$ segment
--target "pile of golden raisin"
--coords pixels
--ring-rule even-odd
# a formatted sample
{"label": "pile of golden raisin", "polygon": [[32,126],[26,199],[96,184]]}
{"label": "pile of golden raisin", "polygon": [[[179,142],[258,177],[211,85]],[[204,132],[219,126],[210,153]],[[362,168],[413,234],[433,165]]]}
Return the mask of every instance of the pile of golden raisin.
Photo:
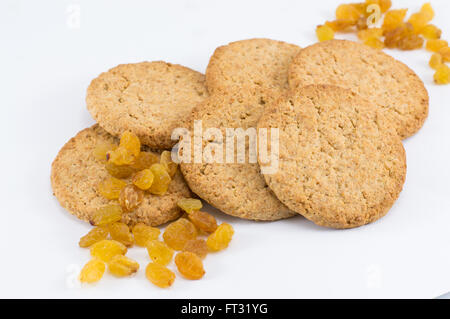
{"label": "pile of golden raisin", "polygon": [[[333,40],[335,32],[356,32],[359,39],[365,44],[374,48],[380,49],[387,48],[397,48],[401,50],[411,50],[423,48],[426,40],[425,48],[433,53],[429,62],[429,66],[435,70],[434,79],[437,84],[446,84],[450,83],[450,68],[445,63],[450,61],[450,49],[447,41],[441,39],[442,31],[436,26],[430,23],[434,16],[434,11],[430,3],[427,3],[422,6],[419,12],[414,13],[405,21],[408,9],[400,9],[390,10],[392,4],[391,0],[367,0],[361,3],[340,4],[336,10],[336,20],[332,21],[328,21],[323,25],[316,26],[316,34],[319,41]],[[375,27],[381,19],[384,15],[384,18],[380,27]]]}
{"label": "pile of golden raisin", "polygon": [[[94,150],[94,157],[105,163],[105,167],[110,176],[98,184],[98,193],[107,199],[118,202],[103,208],[99,211],[99,215],[109,218],[113,218],[118,215],[121,210],[127,212],[132,211],[140,205],[146,192],[156,195],[164,195],[169,187],[172,178],[176,173],[178,165],[171,160],[171,153],[168,151],[163,151],[159,160],[157,155],[151,152],[141,151],[141,144],[139,138],[131,132],[125,132],[121,137],[118,148],[115,144],[98,144]],[[94,225],[98,225],[97,215],[91,220]],[[131,180],[128,184],[127,181],[131,176]]]}
{"label": "pile of golden raisin", "polygon": [[[78,279],[84,283],[94,283],[101,279],[107,267],[110,273],[117,277],[127,277],[139,271],[139,263],[125,256],[127,249],[135,245],[147,248],[148,255],[151,261],[147,266],[145,274],[148,280],[157,286],[163,288],[170,287],[176,278],[175,273],[166,266],[173,260],[174,251],[179,251],[175,256],[174,261],[179,273],[186,279],[195,280],[202,278],[205,273],[202,260],[210,252],[216,252],[227,248],[232,238],[234,231],[231,225],[224,223],[218,226],[215,218],[210,214],[200,211],[202,204],[198,199],[186,198],[178,201],[178,206],[185,211],[185,215],[167,226],[164,231],[162,241],[158,239],[160,234],[160,229],[139,223],[130,228],[126,224],[119,222],[121,216],[117,213],[116,218],[110,218],[109,212],[103,217],[99,217],[100,223],[87,234],[80,239],[79,246],[85,248],[89,248],[92,258],[83,268]],[[206,239],[201,237],[206,235]]]}
{"label": "pile of golden raisin", "polygon": [[[89,248],[92,258],[82,269],[79,278],[82,283],[94,283],[101,279],[107,267],[110,273],[117,277],[129,276],[139,271],[139,263],[125,256],[127,249],[135,245],[147,248],[148,254],[151,260],[146,269],[146,276],[150,282],[161,288],[171,287],[175,279],[175,273],[166,267],[171,261],[175,251],[179,251],[175,256],[174,261],[179,273],[187,279],[194,280],[202,278],[205,273],[202,260],[208,253],[225,249],[231,240],[235,230],[228,224],[223,222],[219,227],[213,215],[200,211],[202,204],[199,199],[186,198],[179,201],[178,206],[185,211],[185,215],[167,226],[163,234],[163,241],[158,240],[161,230],[139,222],[130,229],[127,224],[121,222],[123,212],[131,211],[139,206],[146,192],[156,195],[164,195],[177,169],[177,164],[172,162],[170,152],[166,151],[162,152],[160,161],[155,153],[141,151],[141,145],[138,137],[126,131],[122,136],[118,147],[112,144],[98,144],[94,151],[94,156],[99,160],[104,162],[107,170],[111,176],[98,184],[98,192],[107,199],[118,202],[100,208],[93,215],[90,222],[95,227],[78,241],[80,247]],[[206,235],[206,240],[200,237]]]}

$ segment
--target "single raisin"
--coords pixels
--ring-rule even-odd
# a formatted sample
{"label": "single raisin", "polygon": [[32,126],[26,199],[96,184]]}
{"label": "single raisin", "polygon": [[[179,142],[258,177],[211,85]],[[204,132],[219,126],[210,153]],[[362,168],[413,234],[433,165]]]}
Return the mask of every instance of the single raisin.
{"label": "single raisin", "polygon": [[123,244],[128,247],[132,247],[134,243],[134,239],[132,233],[131,234],[129,227],[125,224],[120,222],[116,222],[108,226],[108,228],[110,233],[111,239],[115,240]]}
{"label": "single raisin", "polygon": [[120,139],[120,142],[119,147],[123,147],[124,148],[135,158],[139,156],[141,148],[141,144],[139,138],[134,134],[128,131],[125,131],[122,135]]}
{"label": "single raisin", "polygon": [[89,247],[97,242],[108,238],[108,236],[109,232],[107,227],[105,226],[98,226],[100,227],[96,227],[91,230],[84,236],[80,238],[79,245],[80,247],[85,248]]}
{"label": "single raisin", "polygon": [[334,38],[334,32],[332,28],[330,26],[326,25],[318,25],[316,29],[316,33],[317,37],[320,42],[330,40]]}
{"label": "single raisin", "polygon": [[175,263],[179,272],[187,279],[192,280],[197,280],[203,277],[205,273],[202,261],[200,257],[195,254],[191,252],[181,252],[176,255],[175,259]]}
{"label": "single raisin", "polygon": [[398,9],[396,10],[391,10],[386,13],[383,22],[382,29],[386,32],[394,29],[402,25],[408,9]]}
{"label": "single raisin", "polygon": [[144,197],[144,193],[145,192],[133,185],[126,185],[128,186],[124,187],[120,193],[119,198],[119,202],[123,210],[128,212],[132,211],[136,208],[142,203]]}
{"label": "single raisin", "polygon": [[121,255],[114,255],[108,263],[108,269],[110,273],[117,277],[124,277],[129,276],[137,272],[139,268],[139,264],[135,261],[125,256]]}
{"label": "single raisin", "polygon": [[147,245],[149,241],[157,239],[159,237],[160,231],[158,228],[153,227],[146,225],[142,223],[137,223],[139,224],[134,225],[132,229],[132,232],[134,236],[135,241],[137,245],[143,247],[147,247]]}
{"label": "single raisin", "polygon": [[431,57],[429,62],[429,66],[434,69],[437,70],[443,63],[442,56],[438,53],[434,53]]}
{"label": "single raisin", "polygon": [[85,283],[94,283],[100,280],[105,272],[105,267],[106,269],[105,263],[101,260],[97,258],[92,258],[89,262],[85,264],[80,273],[79,278],[80,282]]}
{"label": "single raisin", "polygon": [[427,24],[420,32],[420,34],[424,36],[425,38],[430,39],[440,39],[442,32],[439,28],[432,24]]}
{"label": "single raisin", "polygon": [[215,218],[211,215],[205,212],[199,211],[193,211],[189,213],[188,212],[188,217],[191,222],[199,229],[207,233],[213,233],[217,228],[217,222]]}
{"label": "single raisin", "polygon": [[360,13],[357,8],[349,4],[342,4],[337,7],[336,12],[336,19],[344,20],[348,21],[353,24],[357,24],[356,23],[360,16]]}
{"label": "single raisin", "polygon": [[125,179],[129,177],[135,172],[134,168],[128,165],[116,165],[110,161],[105,164],[106,171],[107,170],[110,175],[116,178],[123,179]]}
{"label": "single raisin", "polygon": [[437,52],[441,55],[443,62],[450,62],[450,48],[448,47],[444,47],[442,48]]}
{"label": "single raisin", "polygon": [[135,157],[129,150],[122,146],[118,146],[115,150],[107,152],[107,156],[108,162],[110,162],[116,165],[120,166],[125,165],[129,165],[133,163],[135,159]]}
{"label": "single raisin", "polygon": [[148,190],[151,186],[153,182],[154,178],[154,176],[151,170],[149,169],[145,169],[135,174],[132,181],[134,185],[143,190]]}
{"label": "single raisin", "polygon": [[436,70],[435,74],[434,75],[434,79],[437,84],[446,84],[450,83],[450,68],[445,64],[441,64]]}
{"label": "single raisin", "polygon": [[110,224],[121,220],[122,216],[122,208],[118,205],[113,204],[111,205],[107,205],[96,210],[93,214],[90,220],[91,225],[96,226],[100,226]]}
{"label": "single raisin", "polygon": [[438,39],[429,39],[426,43],[426,49],[433,52],[437,52],[441,49],[445,47],[448,47],[448,42],[444,40]]}
{"label": "single raisin", "polygon": [[171,152],[169,151],[164,151],[161,153],[160,164],[163,164],[170,176],[171,177],[173,177],[176,173],[178,166],[178,164],[174,162],[173,161],[171,157]]}
{"label": "single raisin", "polygon": [[107,159],[107,153],[116,149],[117,147],[118,146],[112,143],[102,142],[98,142],[93,151],[93,157],[100,161],[106,163]]}
{"label": "single raisin", "polygon": [[149,189],[149,193],[159,195],[164,195],[167,191],[171,181],[171,178],[164,166],[164,165],[157,163],[158,164],[153,164],[150,168],[154,176],[154,179],[152,185]]}
{"label": "single raisin", "polygon": [[152,260],[154,262],[165,266],[165,265],[169,264],[172,259],[174,252],[174,251],[163,242],[156,240],[152,240],[147,243],[147,249],[149,256]]}
{"label": "single raisin", "polygon": [[100,259],[105,262],[109,262],[115,255],[122,255],[126,254],[127,250],[126,246],[121,243],[114,240],[102,240],[92,245],[90,249],[91,256],[96,257]]}
{"label": "single raisin", "polygon": [[189,213],[193,211],[197,211],[201,209],[202,207],[202,203],[199,199],[187,198],[183,198],[177,202],[177,205],[186,212]]}
{"label": "single raisin", "polygon": [[163,238],[165,243],[170,247],[175,250],[182,250],[187,241],[191,239],[195,239],[197,236],[197,231],[194,225],[189,221],[183,218],[181,218],[174,222],[173,222],[167,226],[163,234]]}
{"label": "single raisin", "polygon": [[157,286],[161,288],[166,288],[170,287],[173,283],[175,279],[175,274],[170,270],[164,266],[154,263],[149,263],[147,267],[146,268],[146,278],[152,283]]}
{"label": "single raisin", "polygon": [[423,38],[415,34],[411,34],[406,36],[399,40],[397,47],[402,50],[413,50],[418,49],[423,47],[424,42]]}
{"label": "single raisin", "polygon": [[110,177],[106,179],[99,183],[97,188],[100,195],[107,199],[111,200],[118,199],[121,191],[123,191],[121,190],[127,186],[126,182],[114,177]]}
{"label": "single raisin", "polygon": [[[353,26],[354,25],[350,22],[346,20],[335,20],[331,21],[328,21],[324,24],[329,27],[335,32],[347,32],[351,30]],[[366,20],[365,17],[364,20]]]}
{"label": "single raisin", "polygon": [[219,251],[224,249],[228,247],[229,243],[231,240],[234,233],[232,226],[226,223],[222,223],[216,230],[215,232],[210,235],[207,239],[207,243],[208,247],[211,251]]}

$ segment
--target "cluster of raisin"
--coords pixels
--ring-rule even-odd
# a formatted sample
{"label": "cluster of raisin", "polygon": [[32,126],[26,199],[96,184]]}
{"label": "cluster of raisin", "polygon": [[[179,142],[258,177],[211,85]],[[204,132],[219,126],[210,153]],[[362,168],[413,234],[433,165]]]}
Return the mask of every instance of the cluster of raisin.
{"label": "cluster of raisin", "polygon": [[[167,191],[171,181],[177,170],[177,164],[173,162],[169,151],[163,151],[159,160],[156,154],[149,152],[141,151],[141,144],[139,138],[131,132],[125,132],[121,137],[120,142],[118,147],[113,144],[98,144],[94,150],[94,156],[99,160],[105,162],[105,168],[111,176],[99,183],[97,189],[99,194],[107,199],[117,201],[116,206],[112,210],[116,211],[120,209],[126,212],[134,211],[142,202],[146,191],[155,195],[164,195]],[[97,225],[98,221],[92,220],[93,224]],[[105,207],[106,210],[111,210],[112,207]]]}
{"label": "cluster of raisin", "polygon": [[[227,248],[232,238],[234,231],[231,225],[224,223],[218,226],[216,219],[210,214],[200,211],[202,207],[201,200],[186,198],[178,201],[178,206],[185,211],[185,215],[167,226],[164,231],[162,241],[158,239],[160,235],[160,229],[140,223],[135,225],[131,229],[125,224],[120,222],[122,212],[120,206],[113,205],[98,211],[94,217],[96,227],[80,239],[79,246],[85,248],[90,248],[92,258],[83,268],[79,277],[80,281],[86,283],[93,283],[99,281],[106,270],[106,265],[111,274],[118,277],[130,276],[138,271],[140,265],[135,261],[125,256],[127,249],[135,245],[147,248],[148,254],[151,261],[146,268],[146,276],[149,281],[161,288],[166,288],[172,285],[176,276],[174,272],[167,267],[173,258],[175,251],[177,251],[174,261],[179,273],[186,279],[195,280],[202,278],[205,273],[202,260],[210,252],[216,252]],[[198,236],[205,236],[205,239]]]}
{"label": "cluster of raisin", "polygon": [[[391,0],[367,0],[361,3],[340,4],[336,10],[336,20],[332,21],[328,21],[323,25],[319,25],[316,29],[316,34],[319,41],[333,40],[335,32],[356,32],[360,41],[367,45],[377,49],[390,48],[396,48],[402,50],[411,50],[423,48],[425,42],[426,49],[434,53],[429,62],[430,67],[435,70],[434,79],[437,84],[446,84],[450,83],[450,68],[445,63],[450,61],[450,49],[447,41],[441,39],[442,31],[436,26],[430,23],[434,16],[434,11],[430,3],[427,3],[422,6],[419,12],[414,13],[405,21],[408,9],[400,9],[390,10],[392,4]],[[377,23],[383,16],[383,21],[380,27],[373,27]]]}

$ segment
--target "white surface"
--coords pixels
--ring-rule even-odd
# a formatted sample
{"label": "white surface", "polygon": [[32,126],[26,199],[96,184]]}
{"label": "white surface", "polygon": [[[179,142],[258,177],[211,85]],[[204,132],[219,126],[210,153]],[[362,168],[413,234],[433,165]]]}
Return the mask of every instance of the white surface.
{"label": "white surface", "polygon": [[[195,282],[178,279],[170,290],[160,290],[146,282],[143,271],[148,261],[145,250],[132,248],[129,255],[140,260],[141,269],[135,278],[117,280],[108,276],[94,287],[78,287],[73,271],[89,259],[89,252],[77,247],[78,238],[91,228],[66,213],[52,196],[49,179],[51,162],[65,142],[80,130],[94,123],[85,107],[85,91],[90,81],[101,72],[120,63],[162,59],[204,71],[214,48],[231,41],[254,37],[265,37],[283,40],[305,46],[315,42],[314,26],[332,18],[334,9],[340,1],[170,1],[32,1],[2,0],[0,4],[0,35],[2,49],[0,53],[1,121],[1,212],[2,216],[0,274],[0,297],[93,297],[174,298],[227,297],[242,298],[357,297],[435,297],[450,291],[450,233],[449,154],[450,86],[437,86],[432,83],[432,70],[426,65],[431,53],[424,50],[411,52],[388,51],[416,71],[426,84],[430,94],[430,115],[423,128],[417,135],[405,141],[408,163],[407,180],[400,198],[387,216],[374,224],[353,230],[339,231],[320,228],[300,217],[273,223],[258,223],[240,220],[216,213],[217,218],[231,222],[237,232],[228,251],[207,257],[205,264],[207,273],[203,280]],[[444,38],[450,39],[449,23],[450,1],[431,1],[437,13],[434,23],[443,29]],[[406,6],[416,11],[424,1],[394,0],[395,7]],[[79,27],[69,17],[79,6],[81,19]]]}

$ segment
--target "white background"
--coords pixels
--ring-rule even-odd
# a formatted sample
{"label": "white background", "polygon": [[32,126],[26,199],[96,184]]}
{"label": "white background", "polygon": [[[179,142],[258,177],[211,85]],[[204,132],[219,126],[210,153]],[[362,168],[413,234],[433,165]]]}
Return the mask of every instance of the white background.
{"label": "white background", "polygon": [[[160,60],[183,64],[203,73],[215,48],[228,42],[252,37],[267,37],[306,46],[315,42],[315,26],[333,18],[335,8],[340,1],[245,1],[241,0],[201,1],[33,1],[1,0],[0,8],[1,157],[0,297],[199,298],[203,297],[244,298],[383,297],[435,297],[450,290],[450,181],[449,156],[450,86],[433,85],[432,70],[426,65],[431,53],[424,50],[409,52],[387,51],[414,69],[423,80],[430,94],[430,115],[421,132],[404,142],[408,163],[407,180],[400,198],[385,218],[368,226],[344,231],[320,228],[300,217],[273,223],[258,223],[235,219],[215,211],[216,218],[234,225],[236,234],[228,250],[205,259],[206,276],[200,281],[188,281],[178,277],[171,289],[161,290],[152,285],[143,277],[148,258],[144,249],[131,249],[129,256],[137,258],[142,267],[134,278],[116,279],[107,275],[95,286],[81,287],[76,282],[76,270],[89,259],[89,251],[77,247],[78,239],[91,228],[65,212],[52,195],[49,178],[51,163],[60,148],[80,130],[94,123],[85,106],[85,93],[90,81],[100,73],[120,63]],[[434,23],[443,29],[443,37],[450,40],[449,16],[450,1],[431,1],[436,11]],[[424,1],[394,0],[394,7],[408,7],[415,12]],[[80,9],[80,25],[72,17]]]}

